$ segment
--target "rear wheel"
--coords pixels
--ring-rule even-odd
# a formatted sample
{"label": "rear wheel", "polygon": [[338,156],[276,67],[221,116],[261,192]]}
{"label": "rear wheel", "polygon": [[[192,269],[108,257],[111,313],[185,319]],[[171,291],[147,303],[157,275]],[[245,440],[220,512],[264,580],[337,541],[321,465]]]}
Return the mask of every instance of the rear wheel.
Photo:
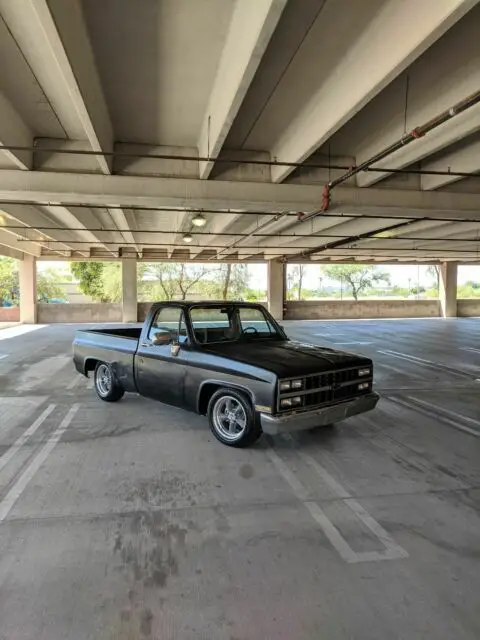
{"label": "rear wheel", "polygon": [[208,416],[211,430],[217,439],[225,445],[238,448],[246,447],[252,444],[260,437],[262,430],[249,399],[244,393],[231,389],[223,388],[214,393],[210,400],[208,407]]}
{"label": "rear wheel", "polygon": [[117,402],[122,398],[125,392],[121,385],[117,381],[111,367],[106,363],[102,362],[98,362],[95,369],[94,378],[95,390],[100,399],[106,402]]}

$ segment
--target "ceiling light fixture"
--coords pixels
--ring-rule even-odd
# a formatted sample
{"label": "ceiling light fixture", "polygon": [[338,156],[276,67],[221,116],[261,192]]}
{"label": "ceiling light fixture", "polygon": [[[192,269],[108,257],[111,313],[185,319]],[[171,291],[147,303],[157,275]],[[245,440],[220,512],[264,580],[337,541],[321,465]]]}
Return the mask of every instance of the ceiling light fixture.
{"label": "ceiling light fixture", "polygon": [[202,215],[200,214],[196,214],[192,220],[192,224],[197,227],[204,227],[207,221],[206,218]]}
{"label": "ceiling light fixture", "polygon": [[193,239],[192,235],[188,233],[183,236],[183,241],[187,243],[191,243]]}

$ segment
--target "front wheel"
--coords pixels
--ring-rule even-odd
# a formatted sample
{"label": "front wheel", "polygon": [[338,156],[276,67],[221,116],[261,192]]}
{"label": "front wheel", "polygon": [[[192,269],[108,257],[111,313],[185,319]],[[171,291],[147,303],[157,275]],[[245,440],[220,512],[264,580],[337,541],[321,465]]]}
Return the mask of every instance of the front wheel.
{"label": "front wheel", "polygon": [[98,362],[95,369],[94,378],[95,390],[100,399],[106,402],[117,402],[122,398],[125,392],[121,385],[117,381],[111,367],[106,363],[102,362]]}
{"label": "front wheel", "polygon": [[208,417],[211,429],[216,438],[225,445],[238,448],[246,447],[254,443],[261,435],[261,427],[256,417],[250,400],[244,393],[231,389],[222,388],[213,394],[208,405]]}

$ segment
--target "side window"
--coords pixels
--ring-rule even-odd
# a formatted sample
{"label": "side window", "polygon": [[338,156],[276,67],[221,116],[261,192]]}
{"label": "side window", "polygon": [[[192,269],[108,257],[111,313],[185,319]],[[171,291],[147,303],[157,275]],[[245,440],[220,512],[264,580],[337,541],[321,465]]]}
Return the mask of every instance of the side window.
{"label": "side window", "polygon": [[178,338],[181,318],[183,318],[183,314],[181,309],[177,307],[161,307],[156,313],[148,334],[148,339],[152,341],[164,338],[167,343],[169,339]]}

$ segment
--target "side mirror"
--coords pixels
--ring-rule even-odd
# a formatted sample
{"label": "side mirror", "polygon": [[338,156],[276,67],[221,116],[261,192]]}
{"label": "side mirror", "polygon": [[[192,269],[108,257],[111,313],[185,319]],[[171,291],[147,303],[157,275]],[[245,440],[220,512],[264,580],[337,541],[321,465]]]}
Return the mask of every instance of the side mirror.
{"label": "side mirror", "polygon": [[153,341],[153,344],[158,346],[165,345],[169,344],[171,341],[171,337],[169,332],[159,332],[154,335]]}
{"label": "side mirror", "polygon": [[177,340],[173,340],[170,342],[171,348],[171,355],[175,357],[177,356],[180,350],[180,345],[178,341]]}

